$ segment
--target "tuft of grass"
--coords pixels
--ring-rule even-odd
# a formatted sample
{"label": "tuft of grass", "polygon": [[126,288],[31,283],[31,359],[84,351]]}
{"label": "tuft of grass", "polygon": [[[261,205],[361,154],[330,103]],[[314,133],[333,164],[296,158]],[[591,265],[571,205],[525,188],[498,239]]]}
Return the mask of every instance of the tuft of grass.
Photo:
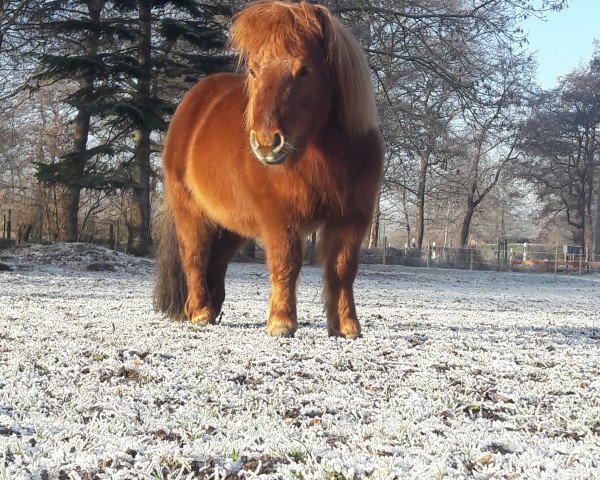
{"label": "tuft of grass", "polygon": [[239,451],[234,448],[231,453],[230,456],[230,457],[233,462],[237,462],[239,459]]}
{"label": "tuft of grass", "polygon": [[152,379],[149,375],[145,374],[137,368],[132,368],[123,366],[116,371],[108,371],[101,374],[99,378],[101,382],[109,381],[113,378],[121,378],[125,380],[133,382],[142,385],[150,383]]}
{"label": "tuft of grass", "polygon": [[286,456],[296,463],[300,463],[304,461],[306,457],[306,453],[300,450],[292,450],[288,452],[287,451]]}
{"label": "tuft of grass", "polygon": [[326,475],[326,480],[347,480],[345,476],[342,473],[333,471],[329,471]]}

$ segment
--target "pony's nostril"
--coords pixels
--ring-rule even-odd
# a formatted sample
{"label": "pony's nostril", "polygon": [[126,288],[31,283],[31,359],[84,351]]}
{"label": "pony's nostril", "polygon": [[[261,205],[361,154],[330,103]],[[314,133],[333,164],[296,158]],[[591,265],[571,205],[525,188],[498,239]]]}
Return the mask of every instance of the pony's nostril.
{"label": "pony's nostril", "polygon": [[285,142],[283,134],[280,132],[275,132],[274,137],[272,145],[272,149],[273,153],[278,153],[283,147]]}
{"label": "pony's nostril", "polygon": [[252,148],[254,149],[258,149],[260,145],[257,139],[256,132],[253,130],[251,130],[250,133],[250,143]]}
{"label": "pony's nostril", "polygon": [[[253,128],[249,133],[249,143],[255,155],[259,160],[264,162],[273,163],[274,159],[281,160],[278,156],[282,151],[285,145],[285,138],[282,132],[278,130],[271,137],[268,133],[261,135],[260,131],[257,133]],[[268,143],[269,139],[272,139],[270,144]]]}

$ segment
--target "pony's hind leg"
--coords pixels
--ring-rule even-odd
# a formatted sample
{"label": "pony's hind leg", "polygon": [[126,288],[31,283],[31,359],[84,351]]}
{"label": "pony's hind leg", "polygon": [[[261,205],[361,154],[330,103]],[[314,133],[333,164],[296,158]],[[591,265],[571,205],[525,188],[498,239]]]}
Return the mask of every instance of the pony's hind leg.
{"label": "pony's hind leg", "polygon": [[229,264],[239,250],[247,240],[245,238],[225,229],[220,229],[213,239],[209,264],[207,271],[207,281],[213,308],[216,316],[220,314],[225,295],[225,286],[224,284],[226,272]]}
{"label": "pony's hind leg", "polygon": [[324,269],[324,290],[326,305],[328,328],[329,336],[341,336],[351,339],[358,338],[361,334],[361,330],[357,315],[354,301],[353,284],[358,268],[360,248],[366,227],[363,222],[337,226],[327,225],[322,230],[319,245],[319,253]]}
{"label": "pony's hind leg", "polygon": [[174,216],[181,264],[187,286],[187,298],[185,304],[185,315],[192,323],[203,325],[214,323],[216,316],[212,304],[206,278],[206,272],[208,267],[213,239],[215,232],[215,226],[205,216],[185,187],[177,184],[170,193],[171,199],[177,199],[171,202],[171,208]]}

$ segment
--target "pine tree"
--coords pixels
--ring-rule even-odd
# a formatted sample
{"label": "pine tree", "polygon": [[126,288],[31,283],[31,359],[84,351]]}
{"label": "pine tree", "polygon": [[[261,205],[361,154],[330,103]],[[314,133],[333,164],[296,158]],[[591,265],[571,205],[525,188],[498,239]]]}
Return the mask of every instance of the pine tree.
{"label": "pine tree", "polygon": [[[107,178],[107,172],[95,170],[92,165],[92,160],[100,156],[112,153],[111,144],[88,147],[92,117],[107,114],[108,110],[102,100],[110,90],[110,74],[105,67],[104,60],[107,55],[105,48],[114,44],[115,37],[122,38],[128,35],[128,31],[116,29],[106,14],[106,0],[86,0],[65,2],[44,2],[38,13],[42,35],[45,41],[46,51],[40,58],[43,68],[37,75],[37,79],[68,82],[74,86],[71,94],[63,100],[74,110],[74,127],[71,151],[58,162],[50,165],[38,164],[37,179],[47,184],[59,184],[64,186],[63,205],[64,224],[63,239],[67,241],[77,241],[79,237],[78,218],[81,188],[114,188],[116,180]],[[123,186],[125,182],[121,178],[116,184]]]}
{"label": "pine tree", "polygon": [[[232,64],[230,56],[225,53],[224,23],[214,20],[219,14],[224,20],[232,14],[227,8],[218,5],[212,6],[184,0],[163,1],[143,0],[88,0],[45,3],[46,33],[52,32],[53,39],[42,59],[45,68],[37,78],[69,81],[78,86],[65,101],[75,110],[73,148],[59,163],[39,166],[38,179],[46,183],[57,183],[65,186],[65,240],[77,240],[79,195],[82,188],[111,190],[130,189],[132,199],[129,250],[140,255],[148,254],[150,239],[150,187],[153,174],[151,160],[159,132],[164,131],[182,93],[193,83],[206,74],[229,68]],[[91,127],[96,130],[90,143]]]}
{"label": "pine tree", "polygon": [[130,237],[128,243],[130,252],[140,255],[148,254],[150,241],[150,186],[153,173],[151,162],[153,147],[153,135],[166,129],[168,117],[174,112],[177,100],[188,87],[204,75],[228,68],[231,64],[231,59],[224,51],[226,38],[222,26],[214,21],[215,14],[229,13],[221,7],[201,5],[195,1],[176,0],[170,1],[138,0],[113,2],[125,19],[135,20],[128,24],[134,38],[125,54],[113,56],[111,67],[125,94],[116,100],[115,108],[121,115],[114,118],[112,125],[118,128],[129,128],[133,133],[133,156],[126,166],[131,180],[132,200]]}

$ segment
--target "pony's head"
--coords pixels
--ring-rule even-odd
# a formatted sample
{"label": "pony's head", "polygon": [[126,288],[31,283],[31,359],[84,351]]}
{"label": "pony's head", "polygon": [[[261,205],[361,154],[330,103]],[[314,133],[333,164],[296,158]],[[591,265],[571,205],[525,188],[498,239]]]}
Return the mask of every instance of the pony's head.
{"label": "pony's head", "polygon": [[377,119],[368,64],[361,48],[347,29],[343,26],[323,7],[305,3],[293,4],[277,2],[258,2],[251,4],[238,14],[232,27],[231,44],[240,54],[240,60],[247,68],[247,94],[246,125],[252,150],[258,159],[267,165],[283,163],[291,151],[300,151],[328,125],[346,134],[358,134],[377,126]]}

